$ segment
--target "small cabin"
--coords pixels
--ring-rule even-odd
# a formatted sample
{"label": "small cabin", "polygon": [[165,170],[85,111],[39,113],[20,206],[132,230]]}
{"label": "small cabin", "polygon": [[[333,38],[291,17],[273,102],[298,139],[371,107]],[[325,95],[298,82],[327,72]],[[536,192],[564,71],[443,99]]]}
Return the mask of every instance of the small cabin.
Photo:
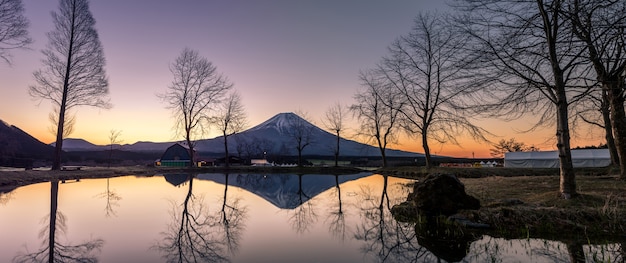
{"label": "small cabin", "polygon": [[161,166],[170,167],[185,167],[190,166],[191,159],[189,153],[189,148],[178,143],[177,143],[167,148],[160,158],[157,163]]}

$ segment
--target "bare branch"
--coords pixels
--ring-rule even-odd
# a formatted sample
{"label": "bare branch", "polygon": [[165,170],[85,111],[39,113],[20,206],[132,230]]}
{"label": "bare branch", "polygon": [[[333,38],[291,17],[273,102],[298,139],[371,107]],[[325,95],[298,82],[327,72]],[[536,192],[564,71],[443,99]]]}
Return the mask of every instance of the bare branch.
{"label": "bare branch", "polygon": [[68,121],[65,112],[78,106],[90,106],[102,108],[111,108],[108,96],[108,82],[104,68],[105,62],[103,50],[95,26],[95,20],[90,13],[88,0],[59,0],[59,12],[53,12],[52,16],[55,27],[53,31],[47,33],[49,41],[47,47],[42,52],[45,57],[42,61],[44,67],[32,73],[37,84],[29,86],[29,93],[33,98],[41,100],[49,100],[58,112],[56,138],[56,149],[52,169],[59,170],[61,165],[61,157],[63,138],[68,133],[64,124]]}
{"label": "bare branch", "polygon": [[233,86],[227,78],[217,72],[217,68],[205,58],[201,57],[197,51],[185,48],[170,66],[171,71],[174,79],[165,93],[156,95],[166,103],[166,107],[171,110],[172,115],[175,121],[174,125],[177,135],[181,136],[185,139],[192,158],[190,165],[194,165],[194,159],[193,161],[195,141],[203,136],[209,127],[207,125],[211,111],[215,110],[216,105],[221,102],[224,96]]}
{"label": "bare branch", "polygon": [[24,10],[21,0],[2,0],[0,3],[0,57],[8,64],[12,64],[10,50],[26,48],[33,40],[29,37],[27,29],[29,25],[29,22],[23,14]]}

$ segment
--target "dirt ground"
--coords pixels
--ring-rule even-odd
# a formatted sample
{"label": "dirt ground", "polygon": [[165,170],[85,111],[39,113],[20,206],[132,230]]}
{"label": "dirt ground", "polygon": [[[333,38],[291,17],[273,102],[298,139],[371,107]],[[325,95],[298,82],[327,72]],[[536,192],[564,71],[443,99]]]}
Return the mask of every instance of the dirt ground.
{"label": "dirt ground", "polygon": [[[562,199],[559,194],[559,169],[460,168],[430,170],[434,172],[456,174],[464,185],[467,193],[479,199],[482,207],[478,210],[463,211],[459,213],[474,222],[486,223],[492,226],[491,235],[511,238],[528,237],[578,239],[600,240],[608,238],[626,239],[626,180],[619,180],[618,170],[610,168],[576,169],[576,182],[577,196],[569,200]],[[423,175],[422,171],[414,169],[397,169],[389,172],[399,176],[420,179]]]}

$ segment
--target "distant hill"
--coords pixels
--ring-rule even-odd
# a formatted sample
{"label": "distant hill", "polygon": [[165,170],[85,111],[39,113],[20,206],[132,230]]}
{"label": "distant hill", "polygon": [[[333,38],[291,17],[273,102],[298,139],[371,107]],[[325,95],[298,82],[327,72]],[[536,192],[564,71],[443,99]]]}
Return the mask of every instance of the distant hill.
{"label": "distant hill", "polygon": [[[228,137],[229,151],[232,155],[237,155],[239,151],[245,156],[262,156],[264,152],[269,155],[297,155],[293,135],[293,123],[303,123],[306,129],[310,129],[311,135],[311,143],[303,149],[303,155],[316,156],[333,156],[333,148],[336,144],[336,136],[312,124],[293,113],[280,113],[262,123],[237,134]],[[379,148],[346,139],[340,139],[340,156],[380,156]],[[135,152],[162,152],[175,142],[138,142],[121,146],[121,150]],[[224,153],[224,147],[223,136],[210,139],[196,141],[196,150],[201,153],[219,155]],[[89,151],[108,150],[107,146],[96,145],[81,139],[65,139],[63,146],[64,151]],[[386,154],[390,157],[422,157],[425,155],[418,153],[388,149]]]}
{"label": "distant hill", "polygon": [[[96,145],[83,139],[71,138],[67,138],[63,140],[63,149],[67,151],[91,151],[104,150],[105,146],[102,146]],[[54,143],[50,143],[50,146],[55,147],[56,146],[56,142],[52,142]]]}
{"label": "distant hill", "polygon": [[10,159],[19,159],[23,158],[34,159],[51,159],[54,151],[54,148],[38,140],[17,127],[0,120],[0,158],[6,162]]}

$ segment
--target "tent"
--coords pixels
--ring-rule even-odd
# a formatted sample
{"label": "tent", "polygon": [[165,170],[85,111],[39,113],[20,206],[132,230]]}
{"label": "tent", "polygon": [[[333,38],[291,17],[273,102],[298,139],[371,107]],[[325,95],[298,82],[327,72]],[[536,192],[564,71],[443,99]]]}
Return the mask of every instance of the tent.
{"label": "tent", "polygon": [[[559,168],[559,164],[558,151],[535,151],[533,152],[511,152],[505,153],[504,162],[504,167],[515,168]],[[582,167],[605,167],[610,165],[611,163],[610,155],[608,149],[574,149],[576,150],[571,150],[573,166],[577,168]]]}

